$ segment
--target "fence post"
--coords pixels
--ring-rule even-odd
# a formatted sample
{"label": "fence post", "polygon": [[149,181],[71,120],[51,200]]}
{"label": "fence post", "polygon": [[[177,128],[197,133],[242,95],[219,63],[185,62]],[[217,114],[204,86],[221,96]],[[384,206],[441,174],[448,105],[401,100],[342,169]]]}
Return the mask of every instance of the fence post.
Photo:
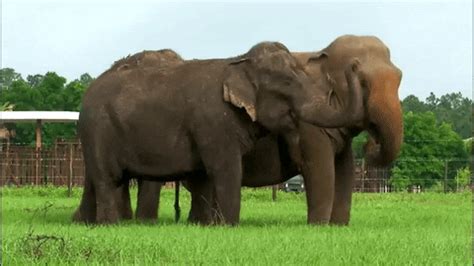
{"label": "fence post", "polygon": [[448,179],[448,160],[445,160],[445,165],[444,180],[444,193],[447,193],[448,191],[447,181]]}
{"label": "fence post", "polygon": [[361,180],[362,178],[361,192],[365,192],[365,166],[366,168],[365,163],[365,158],[362,159],[361,172]]}
{"label": "fence post", "polygon": [[278,185],[273,185],[272,188],[272,200],[275,201],[276,201],[277,195],[277,191]]}
{"label": "fence post", "polygon": [[58,142],[56,139],[54,143],[53,160],[53,172],[52,174],[53,184],[57,184],[58,183],[57,179],[60,177],[58,173],[59,164],[58,155]]}
{"label": "fence post", "polygon": [[35,181],[36,185],[39,185],[40,166],[40,162],[41,158],[40,159],[42,144],[42,138],[41,134],[42,126],[42,122],[41,120],[37,120],[36,122],[35,135],[36,148],[35,149]]}
{"label": "fence post", "polygon": [[455,178],[456,184],[456,191],[454,192],[459,192],[459,185],[458,178]]}
{"label": "fence post", "polygon": [[10,142],[9,138],[7,138],[6,149],[6,165],[1,168],[5,170],[5,179],[3,184],[7,184],[9,178],[13,171],[12,172],[10,158]]}
{"label": "fence post", "polygon": [[70,143],[69,148],[69,167],[68,184],[68,197],[71,197],[72,193],[72,186],[73,168],[73,145],[74,144]]}

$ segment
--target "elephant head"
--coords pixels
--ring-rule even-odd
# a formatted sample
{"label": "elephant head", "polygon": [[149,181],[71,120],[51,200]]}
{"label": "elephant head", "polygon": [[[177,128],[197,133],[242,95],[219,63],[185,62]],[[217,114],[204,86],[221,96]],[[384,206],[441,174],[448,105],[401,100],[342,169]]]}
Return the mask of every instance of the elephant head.
{"label": "elephant head", "polygon": [[229,64],[223,84],[223,99],[238,107],[244,108],[253,121],[257,121],[271,131],[282,131],[295,128],[297,124],[298,119],[318,126],[331,127],[337,127],[353,125],[363,117],[362,91],[357,76],[359,64],[356,60],[347,63],[347,68],[344,74],[347,84],[351,87],[349,96],[352,100],[345,110],[333,108],[327,103],[325,96],[318,95],[317,85],[283,44],[271,42],[265,42],[256,45],[245,54],[236,58]]}
{"label": "elephant head", "polygon": [[370,137],[365,147],[367,160],[374,165],[384,166],[396,159],[400,150],[403,138],[403,131],[402,112],[398,94],[402,73],[390,60],[390,52],[386,45],[378,38],[371,36],[362,36],[346,35],[336,39],[327,47],[316,53],[300,53],[295,54],[299,61],[306,63],[306,71],[319,80],[331,84],[337,98],[345,104],[351,100],[347,93],[348,87],[343,71],[343,66],[356,59],[360,62],[359,78],[365,93],[364,98],[364,115],[363,122],[357,127],[370,133]]}

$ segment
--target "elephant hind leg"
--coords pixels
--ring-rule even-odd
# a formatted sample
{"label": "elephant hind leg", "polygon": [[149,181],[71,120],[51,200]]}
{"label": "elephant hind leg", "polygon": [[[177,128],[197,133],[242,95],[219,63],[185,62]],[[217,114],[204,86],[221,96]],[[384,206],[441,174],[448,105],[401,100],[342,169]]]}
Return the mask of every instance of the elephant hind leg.
{"label": "elephant hind leg", "polygon": [[[79,127],[83,149],[85,168],[85,179],[87,180],[83,196],[86,201],[81,202],[81,208],[95,208],[96,212],[95,218],[95,222],[99,224],[109,224],[118,222],[120,216],[117,207],[117,190],[122,183],[123,169],[117,159],[120,155],[116,148],[118,143],[120,143],[120,137],[113,131],[114,127],[110,119],[104,111],[102,114],[93,114],[85,112],[81,114],[82,120],[87,121],[100,121],[100,130],[90,131],[90,127]],[[91,200],[87,197],[90,192],[87,188],[91,188],[95,196],[95,202]],[[83,214],[81,209],[81,215]]]}
{"label": "elephant hind leg", "polygon": [[129,220],[133,218],[133,213],[130,200],[129,185],[130,181],[128,177],[124,176],[123,181],[117,189],[116,194],[117,207],[118,209],[120,219],[125,220]]}
{"label": "elephant hind leg", "polygon": [[188,218],[188,222],[193,223],[197,223],[203,225],[208,225],[214,223],[213,214],[214,207],[213,185],[210,179],[207,178],[205,172],[194,175],[190,178],[184,182],[184,186],[191,192],[191,206]]}
{"label": "elephant hind leg", "polygon": [[[96,206],[96,223],[101,224],[110,224],[117,223],[120,218],[118,206],[117,203],[121,201],[117,199],[117,191],[119,191],[122,173],[117,168],[115,169],[107,164],[99,166],[97,162],[104,162],[105,160],[90,160],[86,162],[86,178],[92,180],[92,184],[95,192]],[[93,172],[93,180],[91,177]],[[112,161],[109,157],[109,162]]]}
{"label": "elephant hind leg", "polygon": [[96,222],[99,224],[113,224],[118,222],[120,218],[119,211],[118,212],[116,197],[112,196],[115,191],[116,187],[114,187],[114,184],[107,182],[101,182],[96,185],[97,209],[97,218]]}
{"label": "elephant hind leg", "polygon": [[163,184],[162,182],[144,180],[140,179],[138,181],[138,189],[137,204],[136,219],[144,221],[156,221],[158,218],[159,201],[160,197],[161,188]]}
{"label": "elephant hind leg", "polygon": [[87,177],[84,182],[84,189],[80,205],[73,215],[73,221],[75,222],[84,223],[88,224],[96,222],[96,198],[94,189],[91,181]]}

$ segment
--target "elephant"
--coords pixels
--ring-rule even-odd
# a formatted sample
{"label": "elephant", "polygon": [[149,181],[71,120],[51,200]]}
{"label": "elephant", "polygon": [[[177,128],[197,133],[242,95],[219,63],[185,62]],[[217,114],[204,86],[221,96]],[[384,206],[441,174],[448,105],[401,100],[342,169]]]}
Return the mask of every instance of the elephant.
{"label": "elephant", "polygon": [[[351,88],[349,94],[353,99],[345,110],[332,108],[325,100],[325,96],[317,94],[316,85],[283,44],[275,42],[263,42],[256,45],[243,55],[225,59],[191,60],[176,66],[160,69],[151,68],[129,69],[119,72],[106,72],[94,81],[84,95],[78,126],[79,135],[82,143],[85,166],[85,185],[79,209],[81,219],[87,223],[109,224],[118,222],[120,216],[115,193],[132,176],[136,177],[151,178],[155,181],[176,181],[191,173],[205,172],[214,193],[213,198],[220,224],[236,225],[240,215],[240,191],[242,176],[242,156],[253,148],[255,141],[273,132],[283,132],[295,129],[300,121],[325,127],[341,127],[359,123],[362,118],[362,91],[358,76],[359,62],[351,61],[345,71],[345,77]],[[190,183],[201,182],[199,178],[187,178]]]}
{"label": "elephant", "polygon": [[[154,51],[145,50],[123,58],[115,62],[106,72],[107,73],[117,72],[118,73],[132,69],[155,68],[157,69],[175,66],[183,63],[184,61],[180,55],[171,49],[162,49]],[[141,199],[146,195],[150,195],[154,193],[160,193],[161,187],[163,183],[159,182],[154,183],[153,186],[142,185],[143,180],[139,179],[138,181],[140,189],[138,191],[138,203],[136,217],[142,220],[151,215],[157,215],[156,211],[150,211],[158,208],[159,201],[152,203],[149,201]],[[130,202],[130,197],[129,193],[128,182],[125,180],[123,186],[117,188],[116,196],[116,200],[121,207],[119,213],[121,219],[132,219],[133,214]],[[76,211],[73,216],[73,221],[81,221],[83,220],[79,211]],[[154,189],[151,192],[150,189]]]}
{"label": "elephant", "polygon": [[[319,94],[326,94],[332,107],[340,109],[352,99],[344,75],[343,66],[354,60],[360,61],[360,72],[361,82],[364,89],[364,119],[359,123],[348,127],[334,128],[321,127],[301,121],[292,134],[296,134],[300,141],[282,141],[281,136],[270,135],[256,142],[254,150],[243,157],[243,186],[254,187],[273,185],[283,182],[299,173],[303,173],[308,208],[307,223],[312,224],[328,224],[349,225],[352,199],[352,189],[355,177],[352,150],[352,139],[364,130],[368,131],[370,137],[365,147],[367,162],[373,165],[384,166],[395,160],[400,150],[403,137],[402,113],[398,95],[402,74],[401,70],[391,62],[389,49],[381,40],[373,36],[364,36],[346,35],[338,38],[325,48],[318,52],[301,52],[293,54],[313,79],[326,85],[318,86]],[[207,220],[210,214],[209,195],[213,193],[203,187],[190,185],[185,186],[192,192],[192,204],[189,216],[189,221]],[[156,211],[158,199],[155,192],[141,197]],[[154,191],[159,184],[144,182],[138,186],[146,188]],[[147,219],[155,219],[157,216],[148,216]]]}

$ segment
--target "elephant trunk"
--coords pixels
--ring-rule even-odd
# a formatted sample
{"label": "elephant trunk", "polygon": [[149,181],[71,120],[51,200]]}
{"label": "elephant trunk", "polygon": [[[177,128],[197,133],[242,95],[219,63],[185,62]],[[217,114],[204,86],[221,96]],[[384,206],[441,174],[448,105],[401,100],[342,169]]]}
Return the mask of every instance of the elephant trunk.
{"label": "elephant trunk", "polygon": [[375,93],[369,97],[367,105],[370,123],[368,131],[371,136],[365,146],[365,154],[369,164],[376,166],[386,166],[396,159],[400,151],[403,139],[403,120],[401,107],[397,92],[399,84],[399,79],[393,79],[383,78],[378,82],[373,82],[374,89],[370,89]]}
{"label": "elephant trunk", "polygon": [[[342,110],[331,107],[325,98],[324,101],[318,100],[313,100],[305,104],[299,104],[295,103],[294,105],[296,113],[299,119],[319,127],[330,128],[335,128],[351,126],[362,120],[364,111],[363,102],[363,93],[358,75],[359,74],[357,62],[346,69],[345,76],[349,89],[349,98],[347,108]],[[307,99],[302,100],[307,102]]]}

